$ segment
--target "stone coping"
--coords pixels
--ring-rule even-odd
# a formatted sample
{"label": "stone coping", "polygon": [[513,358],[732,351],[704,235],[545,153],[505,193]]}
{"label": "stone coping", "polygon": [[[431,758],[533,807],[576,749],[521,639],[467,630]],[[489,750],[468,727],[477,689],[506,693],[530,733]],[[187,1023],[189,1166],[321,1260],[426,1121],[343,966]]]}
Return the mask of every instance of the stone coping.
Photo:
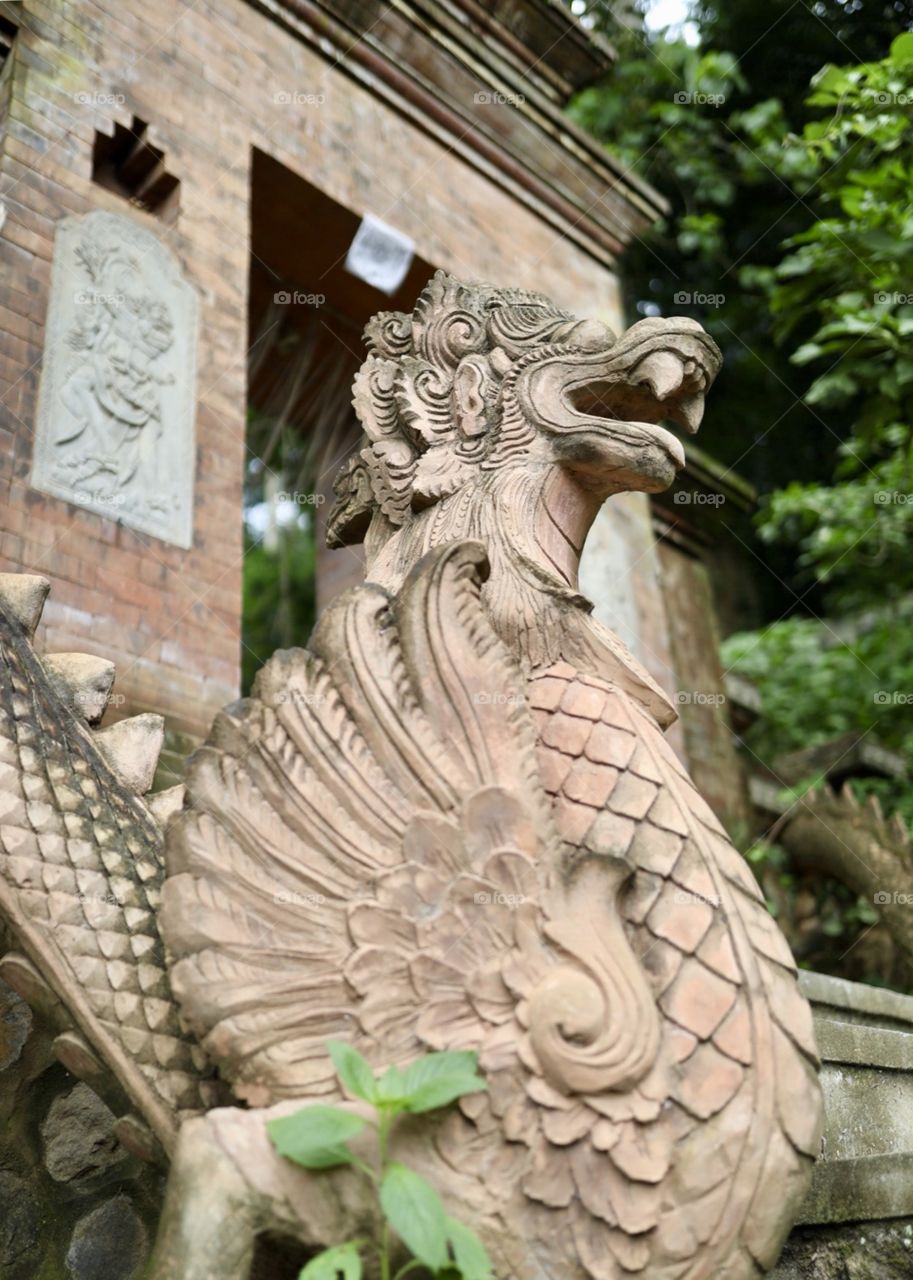
{"label": "stone coping", "polygon": [[871,1025],[900,1024],[895,1029],[913,1031],[913,997],[885,988],[868,985],[809,971],[800,971],[799,982],[801,989],[814,1008],[818,1018],[835,1019],[841,1021],[866,1021]]}
{"label": "stone coping", "polygon": [[813,1007],[816,1037],[822,1062],[821,1078],[825,1099],[826,1126],[821,1158],[815,1166],[812,1185],[798,1216],[798,1224],[807,1226],[882,1221],[913,1215],[913,997],[894,991],[812,972],[801,972],[800,986]]}

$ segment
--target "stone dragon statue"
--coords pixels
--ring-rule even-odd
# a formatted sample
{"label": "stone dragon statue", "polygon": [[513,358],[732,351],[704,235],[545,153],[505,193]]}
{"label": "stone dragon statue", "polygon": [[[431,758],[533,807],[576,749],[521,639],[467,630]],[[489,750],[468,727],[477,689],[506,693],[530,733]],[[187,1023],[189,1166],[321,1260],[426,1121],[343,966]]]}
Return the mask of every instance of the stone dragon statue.
{"label": "stone dragon statue", "polygon": [[668,487],[685,456],[664,418],[695,432],[721,356],[697,322],[646,318],[616,340],[598,321],[577,321],[541,295],[461,283],[439,272],[409,315],[381,314],[370,323],[354,400],[365,440],[340,475],[328,535],[335,546],[365,541],[368,582],[342,595],[324,612],[307,649],[276,653],[259,674],[252,696],[225,708],[188,767],[185,787],[146,800],[158,726],[149,715],[94,731],[114,674],[109,664],[76,654],[39,659],[30,643],[48,584],[39,578],[4,577],[0,682],[0,910],[14,944],[1,975],[57,1028],[57,1056],[116,1106],[121,1142],[172,1167],[152,1273],[159,1280],[246,1277],[258,1232],[279,1231],[313,1248],[364,1233],[370,1211],[350,1170],[311,1176],[274,1154],[264,1119],[339,1094],[324,1042],[344,1038],[377,1066],[408,1061],[427,1049],[476,1049],[489,1089],[395,1137],[399,1153],[434,1179],[448,1204],[484,1237],[500,1280],[752,1280],[774,1265],[819,1151],[821,1112],[810,1010],[798,991],[793,960],[747,867],[662,735],[675,715],[666,697],[578,594],[576,567],[590,523],[611,494]]}

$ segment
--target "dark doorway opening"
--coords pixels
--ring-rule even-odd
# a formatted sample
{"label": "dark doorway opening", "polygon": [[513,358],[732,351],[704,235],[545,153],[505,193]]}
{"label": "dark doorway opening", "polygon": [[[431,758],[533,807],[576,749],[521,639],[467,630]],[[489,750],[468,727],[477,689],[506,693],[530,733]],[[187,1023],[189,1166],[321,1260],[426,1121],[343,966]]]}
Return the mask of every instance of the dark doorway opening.
{"label": "dark doorway opening", "polygon": [[242,689],[248,693],[256,671],[276,648],[305,644],[317,612],[329,599],[363,577],[360,547],[329,551],[322,539],[335,473],[359,438],[360,428],[351,406],[351,382],[365,355],[361,334],[368,319],[379,310],[409,310],[435,268],[416,256],[400,288],[392,298],[345,270],[346,255],[361,218],[267,154],[255,149],[252,167],[250,276],[249,280],[247,446],[244,502],[245,554],[242,630]]}

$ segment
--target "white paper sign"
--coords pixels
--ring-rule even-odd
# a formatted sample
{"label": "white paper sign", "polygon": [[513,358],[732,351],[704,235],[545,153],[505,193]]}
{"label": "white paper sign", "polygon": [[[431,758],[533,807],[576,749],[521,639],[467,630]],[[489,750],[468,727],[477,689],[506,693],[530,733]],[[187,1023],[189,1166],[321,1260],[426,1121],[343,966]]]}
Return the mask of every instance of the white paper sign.
{"label": "white paper sign", "polygon": [[345,263],[346,270],[387,295],[393,295],[404,281],[415,255],[415,246],[412,240],[399,231],[367,213],[363,219],[349,249]]}

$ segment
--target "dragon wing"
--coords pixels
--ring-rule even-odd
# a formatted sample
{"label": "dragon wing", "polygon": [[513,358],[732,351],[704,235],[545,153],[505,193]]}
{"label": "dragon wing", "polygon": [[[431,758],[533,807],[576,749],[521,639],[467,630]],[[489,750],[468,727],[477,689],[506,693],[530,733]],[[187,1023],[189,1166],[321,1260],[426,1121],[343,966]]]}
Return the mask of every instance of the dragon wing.
{"label": "dragon wing", "polygon": [[[416,974],[427,954],[442,966],[461,939],[435,935],[436,900],[500,891],[483,873],[490,862],[545,879],[556,847],[549,804],[538,778],[534,729],[523,695],[523,679],[486,621],[478,596],[485,551],[477,544],[461,544],[426,557],[395,600],[379,586],[357,586],[329,606],[315,632],[309,649],[276,653],[257,678],[253,697],[224,711],[187,772],[188,809],[173,818],[168,833],[168,873],[161,924],[176,959],[171,977],[186,1016],[239,1095],[255,1104],[331,1091],[335,1083],[324,1042],[334,1035],[354,1041],[374,1062],[413,1058],[424,1041]],[[411,918],[421,899],[427,921],[419,928]],[[479,1041],[476,1026],[466,1026],[467,1038]],[[488,946],[503,949],[504,939],[488,938]],[[478,928],[478,920],[466,921],[466,935]]]}
{"label": "dragon wing", "polygon": [[14,939],[15,951],[2,957],[0,975],[55,1029],[54,1051],[66,1068],[92,1085],[120,1116],[115,1129],[124,1144],[147,1158],[159,1158],[172,1144],[178,1116],[210,1106],[221,1096],[202,1052],[182,1029],[170,990],[156,914],[164,869],[161,830],[153,809],[174,797],[146,804],[138,793],[148,789],[162,740],[162,718],[145,714],[92,732],[105,708],[114,676],[113,663],[77,653],[39,658],[31,643],[50,584],[41,577],[0,574],[0,920]]}
{"label": "dragon wing", "polygon": [[[240,1097],[255,1104],[333,1094],[337,1088],[324,1041],[344,1037],[378,1067],[408,1060],[425,1049],[477,1049],[490,1087],[450,1112],[433,1139],[445,1164],[484,1184],[484,1215],[506,1224],[548,1274],[606,1280],[639,1273],[655,1280],[750,1280],[775,1258],[816,1149],[819,1121],[809,1012],[795,989],[793,966],[749,872],[691,786],[655,724],[620,689],[561,664],[527,683],[490,626],[480,600],[485,550],[467,542],[439,548],[422,559],[396,597],[371,584],[352,589],[325,612],[308,651],[279,653],[263,669],[251,699],[225,711],[188,774],[188,809],[171,819],[161,924],[176,961],[170,975],[183,1012]],[[519,1276],[532,1264],[517,1256],[506,1269]]]}

